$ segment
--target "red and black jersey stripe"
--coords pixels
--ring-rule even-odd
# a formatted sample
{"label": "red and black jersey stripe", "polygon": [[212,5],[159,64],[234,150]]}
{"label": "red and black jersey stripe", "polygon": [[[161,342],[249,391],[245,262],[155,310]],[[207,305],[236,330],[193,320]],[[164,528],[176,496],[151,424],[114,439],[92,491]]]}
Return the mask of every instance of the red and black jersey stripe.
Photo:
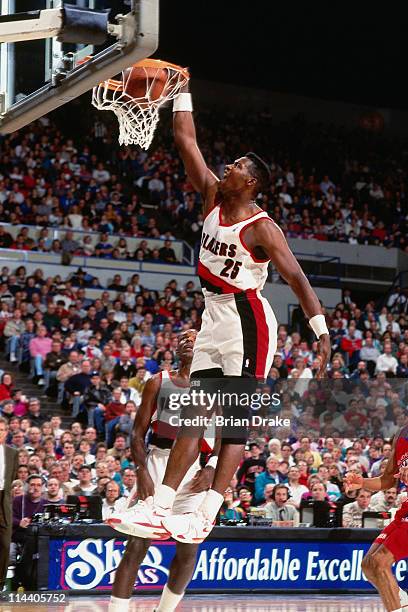
{"label": "red and black jersey stripe", "polygon": [[217,276],[211,273],[206,266],[205,266],[199,261],[197,270],[200,281],[202,287],[214,293],[219,294],[241,293],[243,291],[225,281]]}

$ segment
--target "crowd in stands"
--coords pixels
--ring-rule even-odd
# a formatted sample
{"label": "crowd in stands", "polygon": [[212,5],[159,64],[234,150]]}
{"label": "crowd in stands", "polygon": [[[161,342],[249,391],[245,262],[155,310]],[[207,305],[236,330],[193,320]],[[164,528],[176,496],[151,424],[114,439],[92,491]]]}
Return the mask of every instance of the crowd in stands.
{"label": "crowd in stands", "polygon": [[[67,277],[45,277],[40,269],[29,275],[23,265],[14,270],[3,266],[0,275],[0,339],[2,354],[9,361],[0,378],[0,417],[8,421],[8,443],[19,450],[18,478],[13,485],[14,529],[23,531],[46,503],[59,503],[71,494],[101,494],[105,518],[127,498],[137,478],[133,469],[130,434],[146,381],[155,373],[177,367],[177,336],[185,328],[199,329],[204,306],[202,292],[190,282],[184,288],[170,280],[161,292],[144,289],[137,274],[127,278],[117,273],[108,288],[81,269]],[[377,475],[385,468],[391,449],[390,439],[407,421],[408,377],[408,297],[397,287],[382,309],[372,302],[356,304],[348,290],[334,310],[326,313],[333,349],[326,384],[320,385],[312,378],[319,366],[318,346],[299,308],[294,311],[290,325],[279,326],[277,353],[266,383],[257,391],[280,396],[280,403],[261,407],[262,418],[286,417],[291,425],[277,428],[266,422],[251,431],[244,459],[226,494],[219,520],[236,522],[262,516],[281,526],[298,525],[303,508],[315,503],[324,504],[324,525],[361,526],[364,510],[387,511],[397,508],[406,493],[398,487],[373,495],[363,489],[351,495],[343,489],[344,472],[356,470],[364,476]],[[0,227],[0,247],[144,261],[177,262],[170,242],[178,237],[194,244],[199,240],[202,224],[199,199],[187,180],[171,139],[169,120],[165,118],[149,154],[117,146],[115,128],[97,119],[92,132],[65,137],[63,130],[46,118],[11,135],[1,137],[0,222],[44,227],[35,243],[23,229],[15,240],[5,227]],[[298,119],[277,127],[267,113],[247,115],[200,113],[197,121],[199,138],[206,160],[218,175],[222,175],[225,163],[253,148],[271,164],[272,186],[260,201],[288,236],[407,248],[405,149],[378,136],[308,125]],[[28,398],[15,384],[17,368],[30,377],[38,392]],[[65,229],[63,241],[51,240],[48,227]],[[162,249],[149,250],[146,238],[164,239]],[[137,249],[129,251],[127,237],[141,238]],[[87,287],[101,289],[98,299],[87,298]],[[96,246],[87,237],[92,230],[101,234]],[[75,229],[85,232],[79,243],[72,233]]]}
{"label": "crowd in stands", "polygon": [[[60,277],[44,279],[40,271],[31,277],[21,265],[17,271],[3,266],[0,276],[0,336],[4,356],[10,361],[0,377],[0,414],[9,424],[8,443],[19,450],[18,480],[13,487],[17,499],[30,476],[41,476],[43,501],[62,501],[67,494],[99,492],[104,495],[104,516],[120,505],[132,487],[135,478],[130,447],[130,434],[146,380],[158,371],[177,368],[177,335],[182,329],[199,328],[204,304],[201,292],[190,282],[185,288],[170,280],[162,293],[142,288],[138,275],[125,279],[126,291],[102,291],[95,301],[86,297],[86,289]],[[365,491],[347,496],[341,483],[346,470],[359,470],[364,476],[377,474],[384,468],[391,449],[390,438],[407,422],[408,372],[408,332],[405,295],[397,288],[379,312],[372,301],[360,308],[346,289],[341,303],[326,316],[332,340],[333,352],[325,385],[312,378],[319,365],[317,345],[299,311],[294,311],[291,324],[279,326],[277,353],[266,383],[256,391],[269,394],[279,393],[280,401],[261,406],[260,414],[268,419],[277,416],[290,419],[290,427],[275,427],[267,420],[251,431],[246,457],[226,494],[221,519],[230,521],[264,514],[281,525],[298,524],[300,507],[311,500],[327,503],[331,524],[361,525],[361,509],[394,506],[403,498],[396,488],[372,497]],[[29,375],[39,392],[28,398],[13,384],[17,368]],[[61,416],[54,407],[61,407],[69,424],[62,428]],[[346,503],[342,518],[337,512]],[[16,517],[20,507],[16,501]]]}
{"label": "crowd in stands", "polygon": [[[165,261],[174,261],[170,242],[164,245],[162,253],[150,251],[143,246],[143,238],[183,239],[193,245],[199,240],[203,221],[199,198],[188,181],[173,143],[169,114],[164,114],[149,153],[117,145],[117,125],[108,113],[99,113],[95,119],[89,114],[86,130],[80,130],[80,120],[69,124],[70,134],[65,133],[62,115],[53,122],[47,117],[10,135],[0,137],[0,221],[84,231],[83,239],[78,241],[68,235],[62,240],[50,240],[47,232],[36,242],[22,232],[14,239],[8,231],[0,232],[0,246],[15,249],[74,253],[108,258]],[[222,176],[226,164],[251,149],[262,155],[271,167],[272,181],[269,191],[259,198],[259,203],[279,224],[288,237],[380,245],[407,250],[406,148],[404,143],[364,131],[310,124],[298,118],[280,125],[275,124],[268,112],[250,113],[243,116],[229,112],[212,110],[198,113],[196,119],[199,142],[207,162],[218,176]],[[141,238],[141,247],[129,250],[126,240],[128,236]],[[89,231],[100,232],[97,246],[89,239]]]}

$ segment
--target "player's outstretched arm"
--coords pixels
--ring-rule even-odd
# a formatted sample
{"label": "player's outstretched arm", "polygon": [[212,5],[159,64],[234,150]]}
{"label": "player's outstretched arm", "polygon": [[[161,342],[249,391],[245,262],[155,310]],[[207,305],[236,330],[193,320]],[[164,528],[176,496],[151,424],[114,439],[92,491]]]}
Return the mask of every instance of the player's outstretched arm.
{"label": "player's outstretched arm", "polygon": [[[257,247],[262,249],[267,255],[276,268],[280,275],[284,278],[296,295],[303,310],[309,321],[318,315],[322,316],[322,309],[318,298],[290,248],[281,230],[275,223],[268,220],[261,220],[248,228],[244,235],[246,245],[252,250]],[[320,367],[318,377],[324,376],[331,352],[330,336],[324,323],[325,333],[317,333],[319,340]]]}
{"label": "player's outstretched arm", "polygon": [[397,468],[395,457],[395,452],[396,440],[398,439],[398,435],[394,438],[393,447],[384,472],[381,476],[370,478],[363,478],[362,475],[354,472],[349,472],[344,475],[344,484],[346,493],[350,491],[356,490],[363,488],[374,492],[387,489],[393,486],[395,486],[396,480],[400,475],[396,474]]}
{"label": "player's outstretched arm", "polygon": [[151,418],[155,408],[155,403],[160,389],[161,379],[159,375],[156,375],[147,381],[143,391],[141,404],[137,412],[132,432],[131,447],[132,457],[137,470],[137,498],[143,500],[150,496],[154,495],[154,485],[146,467],[146,460],[147,456],[145,444],[146,435],[151,423]]}
{"label": "player's outstretched arm", "polygon": [[[219,181],[215,175],[207,166],[197,143],[195,126],[192,114],[191,97],[187,84],[174,102],[173,111],[173,125],[174,137],[176,145],[184,164],[187,175],[195,190],[199,192],[203,196],[204,204],[204,212],[212,206],[212,200],[216,190],[216,186]],[[190,108],[191,110],[181,110]]]}

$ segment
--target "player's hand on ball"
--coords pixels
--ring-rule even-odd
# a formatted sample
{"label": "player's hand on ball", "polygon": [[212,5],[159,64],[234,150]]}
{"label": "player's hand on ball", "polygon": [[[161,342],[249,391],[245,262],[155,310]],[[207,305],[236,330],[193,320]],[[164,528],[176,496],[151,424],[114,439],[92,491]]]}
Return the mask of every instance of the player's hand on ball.
{"label": "player's hand on ball", "polygon": [[324,378],[326,375],[327,365],[330,359],[331,353],[331,345],[330,338],[329,334],[322,334],[318,342],[318,355],[320,360],[320,364],[319,369],[317,373],[317,378]]}
{"label": "player's hand on ball", "polygon": [[399,478],[399,479],[403,484],[408,485],[408,467],[403,467],[403,465],[395,475],[394,473],[394,478]]}
{"label": "player's hand on ball", "polygon": [[213,480],[215,472],[215,469],[211,467],[205,467],[198,471],[195,475],[190,486],[190,491],[195,493],[199,493],[203,491],[207,491],[212,485]]}
{"label": "player's hand on ball", "polygon": [[343,482],[346,493],[359,489],[363,487],[363,482],[364,480],[361,474],[358,474],[354,472],[349,472],[345,474]]}
{"label": "player's hand on ball", "polygon": [[151,477],[148,473],[146,469],[139,469],[137,473],[137,496],[139,500],[145,500],[146,498],[154,495],[154,485],[153,481]]}

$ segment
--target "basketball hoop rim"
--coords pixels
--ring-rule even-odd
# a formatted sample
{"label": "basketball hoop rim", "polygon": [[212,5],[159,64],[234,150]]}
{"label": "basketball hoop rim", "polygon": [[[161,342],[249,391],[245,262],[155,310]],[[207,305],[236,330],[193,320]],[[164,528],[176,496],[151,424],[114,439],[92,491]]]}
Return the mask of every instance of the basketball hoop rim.
{"label": "basketball hoop rim", "polygon": [[[190,77],[188,69],[173,63],[157,59],[147,58],[136,63],[128,68],[156,68],[157,70],[164,69],[169,69],[173,70],[182,74],[182,76],[188,80]],[[118,91],[123,90],[123,85],[121,81],[114,79],[109,79],[99,84],[111,90]]]}
{"label": "basketball hoop rim", "polygon": [[[188,69],[166,61],[147,58],[124,69],[115,78],[102,81],[93,88],[92,99],[92,105],[99,110],[109,110],[114,112],[118,120],[119,126],[119,144],[126,145],[136,144],[147,150],[151,143],[159,118],[159,109],[167,102],[174,99],[190,78]],[[140,88],[135,90],[132,84],[133,79],[140,82]],[[157,95],[155,89],[156,83],[163,87]]]}

